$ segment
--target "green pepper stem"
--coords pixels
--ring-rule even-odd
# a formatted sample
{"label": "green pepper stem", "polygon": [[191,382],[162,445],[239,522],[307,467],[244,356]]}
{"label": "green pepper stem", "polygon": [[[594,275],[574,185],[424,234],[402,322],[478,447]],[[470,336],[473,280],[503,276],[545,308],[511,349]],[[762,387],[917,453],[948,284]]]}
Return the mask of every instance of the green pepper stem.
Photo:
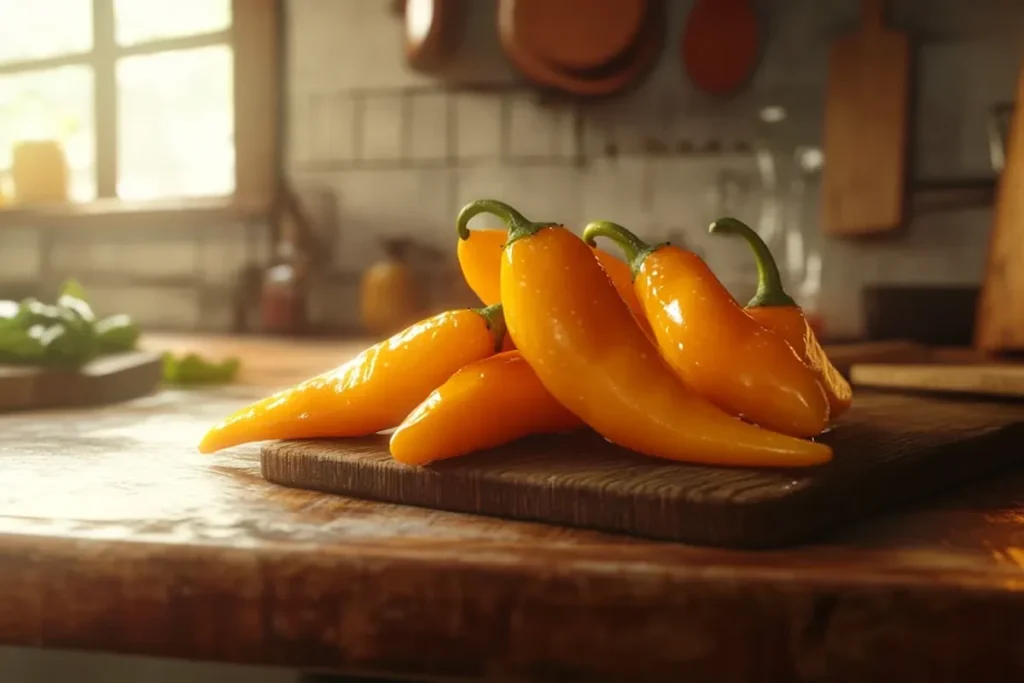
{"label": "green pepper stem", "polygon": [[592,221],[584,229],[582,235],[583,240],[590,246],[595,246],[597,237],[604,237],[610,239],[619,247],[630,267],[633,278],[637,276],[644,261],[649,255],[664,245],[652,245],[643,241],[636,235],[621,225],[608,221]]}
{"label": "green pepper stem", "polygon": [[483,318],[491,334],[494,341],[495,352],[499,352],[503,345],[506,332],[506,326],[502,304],[498,303],[486,307],[473,309],[477,313]]}
{"label": "green pepper stem", "polygon": [[556,227],[560,224],[549,222],[532,222],[527,219],[513,207],[501,201],[490,199],[482,199],[471,202],[463,207],[457,218],[457,229],[459,238],[464,240],[469,238],[469,221],[476,216],[483,213],[489,213],[499,218],[508,227],[508,238],[505,247],[517,240],[534,234],[543,228]]}
{"label": "green pepper stem", "polygon": [[777,264],[770,250],[762,238],[748,225],[732,217],[723,217],[712,223],[708,233],[739,236],[745,239],[753,252],[758,273],[758,283],[756,292],[747,304],[746,308],[767,307],[780,307],[797,306],[796,302],[785,292]]}

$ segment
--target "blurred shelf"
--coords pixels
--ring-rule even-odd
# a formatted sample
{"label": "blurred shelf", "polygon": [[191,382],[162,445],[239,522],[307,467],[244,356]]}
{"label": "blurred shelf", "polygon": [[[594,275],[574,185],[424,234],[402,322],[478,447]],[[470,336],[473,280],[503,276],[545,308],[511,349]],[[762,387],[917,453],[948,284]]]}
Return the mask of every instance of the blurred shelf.
{"label": "blurred shelf", "polygon": [[993,177],[953,179],[931,179],[912,182],[909,193],[910,210],[913,215],[989,206],[994,205],[999,178]]}
{"label": "blurred shelf", "polygon": [[148,224],[170,220],[179,220],[183,217],[196,221],[212,220],[252,219],[264,216],[265,208],[240,202],[228,197],[192,198],[138,202],[115,199],[99,199],[88,202],[59,202],[40,204],[10,204],[0,206],[0,229],[7,227],[54,227],[96,225],[124,225],[139,226],[141,221]]}

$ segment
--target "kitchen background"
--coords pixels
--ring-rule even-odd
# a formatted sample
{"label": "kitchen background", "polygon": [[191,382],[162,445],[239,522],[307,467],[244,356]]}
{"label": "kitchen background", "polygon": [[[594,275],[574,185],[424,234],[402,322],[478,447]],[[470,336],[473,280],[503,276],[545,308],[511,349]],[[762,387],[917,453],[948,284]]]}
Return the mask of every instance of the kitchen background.
{"label": "kitchen background", "polygon": [[[821,129],[828,45],[857,21],[856,0],[757,0],[767,31],[765,52],[752,83],[730,99],[718,101],[691,88],[672,46],[691,3],[670,1],[665,48],[657,67],[635,91],[602,103],[580,104],[549,98],[521,82],[497,46],[494,3],[471,0],[458,60],[443,80],[410,71],[401,52],[402,23],[384,0],[287,0],[286,168],[312,220],[329,271],[316,277],[310,309],[315,322],[340,331],[358,328],[359,273],[382,256],[383,237],[411,237],[452,254],[454,215],[463,202],[488,195],[507,200],[531,216],[576,225],[600,217],[623,222],[648,239],[680,238],[701,252],[738,296],[752,289],[753,268],[745,246],[705,237],[706,223],[724,212],[743,217],[771,237],[790,268],[793,291],[820,309],[833,336],[856,337],[865,332],[860,293],[866,284],[979,284],[993,212],[990,204],[943,209],[913,191],[915,214],[904,231],[876,240],[842,240],[821,235],[817,219]],[[0,295],[55,288],[68,275],[82,280],[99,309],[129,313],[151,329],[229,331],[234,323],[234,288],[241,268],[266,263],[272,254],[269,226],[260,220],[218,221],[164,217],[151,222],[73,225],[22,220],[0,211]],[[1012,99],[1024,48],[1024,5],[1017,0],[894,0],[889,21],[915,36],[911,189],[992,178],[987,128],[990,105]],[[3,680],[241,680],[292,681],[296,674],[117,657],[0,649]],[[450,260],[427,264],[435,309],[471,301]]]}
{"label": "kitchen background", "polygon": [[[330,252],[328,272],[315,277],[310,308],[314,323],[339,330],[358,329],[358,273],[381,256],[381,238],[406,235],[454,254],[453,218],[463,202],[488,195],[514,203],[530,216],[578,225],[595,217],[621,221],[649,239],[682,238],[703,254],[735,294],[745,296],[752,286],[753,268],[745,246],[705,236],[707,222],[726,212],[758,226],[790,265],[791,288],[821,310],[832,337],[857,337],[865,331],[860,290],[869,283],[978,284],[982,277],[992,205],[941,209],[918,201],[906,230],[870,241],[823,238],[818,228],[819,148],[828,47],[837,35],[857,23],[858,4],[852,0],[761,0],[757,4],[766,28],[766,49],[753,81],[736,95],[721,101],[694,90],[684,74],[674,45],[691,3],[670,1],[665,48],[655,69],[635,91],[598,103],[579,104],[552,98],[523,83],[502,56],[495,30],[495,2],[470,2],[461,48],[444,80],[410,70],[401,51],[403,23],[387,2],[362,0],[289,0],[286,4],[286,168],[313,223],[320,254]],[[218,222],[166,219],[150,224],[75,227],[0,219],[0,287],[13,291],[40,285],[52,289],[67,275],[80,277],[101,310],[129,312],[150,328],[227,331],[233,322],[232,289],[243,265],[266,262],[272,245],[262,221]],[[987,123],[991,104],[1011,100],[1024,46],[1024,5],[1012,0],[895,0],[890,7],[890,24],[909,31],[915,41],[911,190],[928,182],[992,178]],[[426,264],[434,309],[472,301],[458,279],[452,255],[446,263]]]}

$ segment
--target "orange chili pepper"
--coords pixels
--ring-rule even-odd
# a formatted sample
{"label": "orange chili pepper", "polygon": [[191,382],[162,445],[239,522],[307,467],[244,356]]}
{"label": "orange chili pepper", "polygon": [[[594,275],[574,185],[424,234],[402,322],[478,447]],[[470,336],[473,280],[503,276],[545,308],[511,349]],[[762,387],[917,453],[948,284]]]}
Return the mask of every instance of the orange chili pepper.
{"label": "orange chili pepper", "polygon": [[683,381],[722,409],[768,429],[799,437],[817,436],[826,428],[829,420],[829,403],[819,380],[781,336],[766,329],[744,311],[701,258],[692,252],[666,244],[651,246],[623,227],[605,220],[588,224],[582,236],[589,243],[598,237],[608,237],[621,247],[635,274],[634,287],[650,321],[661,353]]}
{"label": "orange chili pepper", "polygon": [[421,465],[502,445],[530,435],[565,432],[582,427],[583,423],[550,395],[518,350],[498,354],[465,366],[438,388],[408,416],[393,434],[390,441],[391,454],[398,461],[412,465]]}
{"label": "orange chili pepper", "polygon": [[509,237],[503,253],[500,280],[508,330],[521,353],[554,398],[605,438],[644,455],[674,460],[724,465],[792,467],[819,464],[832,458],[830,446],[778,434],[744,422],[727,414],[685,386],[665,363],[587,247],[579,238],[558,224],[530,222],[508,205],[494,200],[480,200],[464,206],[457,221],[460,235],[473,216],[486,212],[500,217],[509,227]]}
{"label": "orange chili pepper", "polygon": [[[508,231],[503,229],[471,230],[467,228],[459,233],[457,252],[461,270],[468,285],[486,306],[500,302],[500,267],[502,250],[508,238]],[[606,251],[595,248],[593,252],[613,283],[617,291],[633,312],[641,327],[650,337],[650,326],[644,315],[643,309],[633,289],[631,272],[628,264]]]}
{"label": "orange chili pepper", "polygon": [[802,310],[784,290],[777,264],[768,247],[757,233],[746,224],[734,218],[726,217],[712,223],[708,231],[713,234],[737,235],[745,239],[753,251],[758,271],[758,284],[756,293],[745,306],[745,311],[762,325],[784,338],[809,367],[818,375],[824,387],[830,406],[830,415],[833,420],[848,410],[852,402],[852,390],[849,383],[830,361]]}
{"label": "orange chili pepper", "polygon": [[366,350],[345,364],[239,410],[211,429],[198,445],[201,453],[209,453],[240,444],[264,440],[363,436],[396,426],[437,387],[463,366],[494,354],[506,335],[501,305],[480,309],[463,309],[442,313],[415,324]]}

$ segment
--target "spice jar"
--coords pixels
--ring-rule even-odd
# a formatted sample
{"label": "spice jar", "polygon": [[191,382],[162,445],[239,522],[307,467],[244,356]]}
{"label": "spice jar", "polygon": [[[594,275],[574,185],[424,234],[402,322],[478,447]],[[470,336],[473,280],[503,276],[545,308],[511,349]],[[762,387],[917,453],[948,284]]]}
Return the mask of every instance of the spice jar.
{"label": "spice jar", "polygon": [[270,334],[289,335],[303,334],[306,330],[308,321],[308,274],[305,260],[293,243],[285,241],[278,245],[273,264],[264,271],[261,290],[261,326],[263,331]]}

